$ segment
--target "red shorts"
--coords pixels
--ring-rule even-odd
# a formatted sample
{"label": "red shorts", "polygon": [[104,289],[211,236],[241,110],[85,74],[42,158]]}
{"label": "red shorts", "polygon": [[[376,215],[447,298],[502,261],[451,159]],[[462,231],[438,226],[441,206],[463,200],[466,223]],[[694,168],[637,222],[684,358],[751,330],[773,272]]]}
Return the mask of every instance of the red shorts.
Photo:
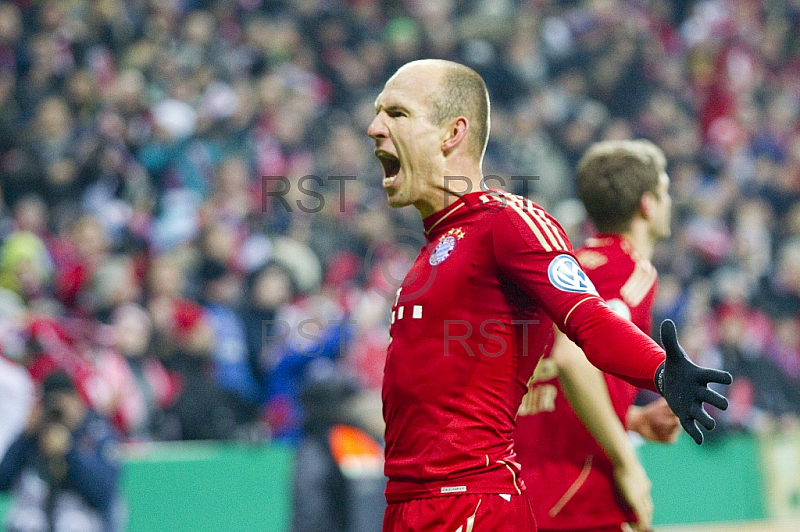
{"label": "red shorts", "polygon": [[383,521],[383,532],[536,532],[536,522],[527,496],[523,491],[523,495],[512,495],[509,500],[499,494],[471,494],[426,498],[388,504]]}

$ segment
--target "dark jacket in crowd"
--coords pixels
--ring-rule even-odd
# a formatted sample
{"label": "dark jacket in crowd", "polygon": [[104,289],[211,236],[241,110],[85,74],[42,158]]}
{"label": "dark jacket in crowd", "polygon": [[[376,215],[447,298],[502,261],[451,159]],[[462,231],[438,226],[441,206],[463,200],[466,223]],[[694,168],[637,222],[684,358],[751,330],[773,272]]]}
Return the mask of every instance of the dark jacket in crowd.
{"label": "dark jacket in crowd", "polygon": [[12,490],[12,499],[4,529],[9,532],[116,532],[121,530],[121,500],[117,494],[121,467],[117,449],[118,437],[106,420],[90,410],[83,421],[72,433],[72,445],[64,458],[65,475],[53,476],[52,468],[39,448],[38,436],[22,433],[9,447],[0,464],[0,491]]}

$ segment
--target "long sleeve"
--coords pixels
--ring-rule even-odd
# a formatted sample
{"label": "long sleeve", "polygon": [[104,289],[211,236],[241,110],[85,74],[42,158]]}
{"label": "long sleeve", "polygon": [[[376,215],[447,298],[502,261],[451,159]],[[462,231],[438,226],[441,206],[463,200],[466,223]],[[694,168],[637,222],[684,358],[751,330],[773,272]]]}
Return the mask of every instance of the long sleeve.
{"label": "long sleeve", "polygon": [[653,340],[632,324],[603,305],[593,309],[588,307],[574,319],[572,331],[574,335],[573,341],[581,347],[591,363],[603,371],[620,378],[635,386],[657,392],[654,379],[656,371],[665,359],[665,353]]}

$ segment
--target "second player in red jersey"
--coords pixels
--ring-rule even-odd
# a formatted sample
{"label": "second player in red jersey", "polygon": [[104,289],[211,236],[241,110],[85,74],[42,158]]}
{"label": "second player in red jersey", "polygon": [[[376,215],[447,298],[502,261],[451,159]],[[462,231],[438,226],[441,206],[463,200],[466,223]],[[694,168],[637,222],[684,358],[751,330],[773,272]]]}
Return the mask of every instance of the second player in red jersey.
{"label": "second player in red jersey", "polygon": [[[541,361],[529,383],[529,389],[519,409],[515,439],[519,460],[523,465],[523,478],[533,491],[529,494],[541,530],[570,529],[636,521],[633,513],[620,499],[614,484],[613,466],[600,446],[571,408],[558,381],[558,371],[553,360],[546,356]],[[616,234],[591,239],[577,253],[579,261],[611,308],[617,310],[644,331],[649,331],[651,326],[651,310],[657,284],[656,273],[649,261],[635,259],[627,242]],[[605,380],[616,415],[623,421],[639,390],[622,380],[606,374]],[[627,285],[627,298],[619,290]]]}
{"label": "second player in red jersey", "polygon": [[[652,508],[649,492],[650,484],[622,430],[626,419],[632,419],[646,436],[666,442],[678,435],[679,422],[663,405],[655,404],[645,409],[632,406],[638,389],[611,375],[603,375],[610,403],[598,394],[593,400],[595,413],[603,407],[608,410],[605,419],[599,420],[606,432],[618,426],[617,441],[598,441],[577,414],[568,400],[568,391],[579,404],[583,396],[574,388],[597,371],[589,367],[571,367],[572,358],[564,355],[569,342],[559,344],[544,356],[528,384],[529,389],[518,411],[515,441],[525,480],[530,487],[530,498],[542,530],[620,530],[625,522],[644,530],[649,526]],[[669,235],[671,205],[663,152],[651,143],[646,141],[606,141],[594,145],[580,162],[577,177],[579,193],[596,225],[606,232],[588,240],[576,254],[582,266],[609,307],[647,333],[651,330],[651,313],[657,289],[657,273],[649,260],[655,243]],[[590,390],[598,390],[604,386],[589,381]],[[630,469],[627,475],[620,471]]]}

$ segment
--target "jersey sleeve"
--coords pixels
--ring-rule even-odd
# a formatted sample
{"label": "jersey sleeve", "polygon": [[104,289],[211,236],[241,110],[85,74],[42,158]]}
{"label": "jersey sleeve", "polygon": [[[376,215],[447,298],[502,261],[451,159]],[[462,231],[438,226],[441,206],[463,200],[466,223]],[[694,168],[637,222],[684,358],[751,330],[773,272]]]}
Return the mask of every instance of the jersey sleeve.
{"label": "jersey sleeve", "polygon": [[520,198],[516,202],[511,199],[496,217],[493,229],[493,245],[501,275],[517,286],[538,304],[567,336],[584,350],[587,357],[593,365],[638,387],[656,391],[654,380],[656,371],[665,358],[663,350],[651,339],[636,328],[632,323],[617,315],[607,307],[578,263],[568,238],[558,222],[536,205]]}

